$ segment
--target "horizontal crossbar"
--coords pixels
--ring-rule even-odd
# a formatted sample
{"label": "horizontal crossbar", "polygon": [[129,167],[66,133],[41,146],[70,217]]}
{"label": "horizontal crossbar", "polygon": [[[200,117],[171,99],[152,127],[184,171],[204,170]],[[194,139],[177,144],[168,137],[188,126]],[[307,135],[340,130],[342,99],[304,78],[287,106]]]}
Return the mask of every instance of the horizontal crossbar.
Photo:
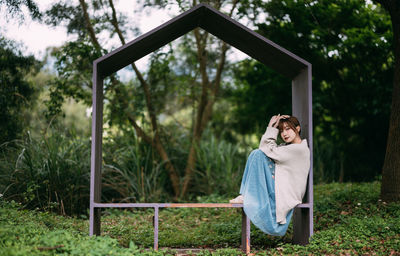
{"label": "horizontal crossbar", "polygon": [[298,208],[311,208],[311,204],[307,203],[302,203],[304,204],[299,204],[295,207]]}
{"label": "horizontal crossbar", "polygon": [[[159,214],[159,208],[242,208],[244,204],[228,203],[92,203],[91,207],[98,208],[154,208],[154,217],[153,221],[154,227],[154,250],[158,250]],[[242,249],[246,254],[250,254],[250,219],[246,215],[243,209],[242,210]],[[307,203],[296,205],[297,208],[311,208],[312,204]]]}
{"label": "horizontal crossbar", "polygon": [[145,207],[152,208],[156,207],[161,208],[221,208],[219,207],[226,208],[242,208],[243,204],[220,203],[94,203],[94,207],[99,208],[133,208],[137,207],[140,208]]}
{"label": "horizontal crossbar", "polygon": [[[92,205],[96,208],[243,208],[243,204],[227,203],[95,203]],[[310,204],[306,203],[304,204],[300,204],[295,207],[299,208],[310,208]]]}

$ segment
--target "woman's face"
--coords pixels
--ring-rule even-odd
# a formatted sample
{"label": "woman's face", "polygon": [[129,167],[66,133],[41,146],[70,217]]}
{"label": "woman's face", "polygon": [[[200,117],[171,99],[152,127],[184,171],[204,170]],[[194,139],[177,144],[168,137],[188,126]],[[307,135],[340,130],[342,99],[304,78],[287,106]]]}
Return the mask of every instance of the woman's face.
{"label": "woman's face", "polygon": [[[288,123],[283,123],[283,128],[280,134],[282,139],[287,143],[292,143],[296,140],[297,142],[299,138],[296,138],[299,136],[298,133],[297,133],[286,124]],[[300,127],[298,127],[300,126],[296,127],[299,132]]]}

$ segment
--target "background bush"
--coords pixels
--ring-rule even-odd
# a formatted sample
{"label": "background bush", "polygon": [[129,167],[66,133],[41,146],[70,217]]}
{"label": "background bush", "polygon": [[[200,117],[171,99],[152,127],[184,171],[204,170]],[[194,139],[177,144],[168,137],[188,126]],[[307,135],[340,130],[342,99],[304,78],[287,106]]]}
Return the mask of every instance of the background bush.
{"label": "background bush", "polygon": [[[90,188],[90,140],[80,137],[73,133],[64,131],[59,128],[52,127],[42,137],[33,137],[28,132],[23,140],[16,140],[0,145],[0,191],[7,200],[14,200],[21,203],[26,209],[37,209],[48,210],[69,215],[86,215],[89,206]],[[172,200],[173,192],[163,163],[154,152],[151,146],[138,140],[132,132],[104,137],[103,149],[102,190],[102,202],[167,202]],[[197,156],[198,160],[189,195],[186,200],[192,201],[198,196],[217,194],[233,196],[238,193],[247,153],[238,144],[234,144],[218,138],[209,130],[204,134],[204,138],[198,146]],[[184,162],[187,158],[187,153],[180,143],[187,140],[176,133],[175,142],[169,145],[168,150],[178,156],[171,160],[184,166]]]}
{"label": "background bush", "polygon": [[1,179],[0,188],[6,199],[20,202],[27,208],[31,209],[38,208],[44,210],[54,210],[62,214],[80,214],[85,213],[89,205],[90,154],[90,141],[69,136],[58,131],[51,131],[41,138],[33,138],[28,132],[23,140],[16,140],[2,144],[0,149],[1,157],[0,171]]}

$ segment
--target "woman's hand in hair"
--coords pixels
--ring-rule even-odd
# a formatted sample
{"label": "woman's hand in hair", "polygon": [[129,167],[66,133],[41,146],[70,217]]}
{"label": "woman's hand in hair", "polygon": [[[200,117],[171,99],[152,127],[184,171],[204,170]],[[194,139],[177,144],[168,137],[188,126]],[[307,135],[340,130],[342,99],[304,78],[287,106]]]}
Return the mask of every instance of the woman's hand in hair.
{"label": "woman's hand in hair", "polygon": [[272,127],[277,128],[277,127],[279,123],[280,119],[284,118],[288,118],[291,116],[287,115],[281,115],[280,114],[272,116],[268,125],[268,127]]}

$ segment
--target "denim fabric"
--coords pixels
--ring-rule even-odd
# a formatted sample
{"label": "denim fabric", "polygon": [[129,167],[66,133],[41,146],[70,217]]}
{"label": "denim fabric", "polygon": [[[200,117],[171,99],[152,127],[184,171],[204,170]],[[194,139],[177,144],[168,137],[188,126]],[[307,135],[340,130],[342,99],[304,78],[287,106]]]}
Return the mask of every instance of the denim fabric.
{"label": "denim fabric", "polygon": [[293,208],[286,217],[286,224],[280,224],[276,222],[275,182],[274,178],[275,176],[275,163],[259,149],[257,149],[252,151],[248,158],[242,180],[240,192],[244,197],[244,203],[243,207],[246,214],[254,225],[267,234],[275,236],[283,236],[286,232],[293,213]]}

